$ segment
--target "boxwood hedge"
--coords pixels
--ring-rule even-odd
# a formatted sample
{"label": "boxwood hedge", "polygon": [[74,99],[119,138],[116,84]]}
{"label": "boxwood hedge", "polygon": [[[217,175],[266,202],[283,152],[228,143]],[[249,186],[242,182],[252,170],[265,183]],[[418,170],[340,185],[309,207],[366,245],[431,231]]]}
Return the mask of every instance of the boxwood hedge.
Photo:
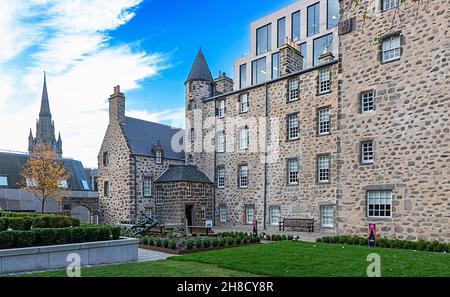
{"label": "boxwood hedge", "polygon": [[26,214],[10,212],[0,212],[0,231],[5,231],[9,229],[16,230],[26,231],[32,228],[53,228],[76,227],[80,226],[80,220],[72,217],[63,215],[43,214],[32,214],[26,213]]}
{"label": "boxwood hedge", "polygon": [[25,247],[49,245],[53,245],[97,241],[101,241],[113,239],[119,239],[120,235],[120,227],[116,226],[98,225],[100,226],[92,226],[56,228],[38,228],[27,231],[16,230],[0,232],[0,249]]}

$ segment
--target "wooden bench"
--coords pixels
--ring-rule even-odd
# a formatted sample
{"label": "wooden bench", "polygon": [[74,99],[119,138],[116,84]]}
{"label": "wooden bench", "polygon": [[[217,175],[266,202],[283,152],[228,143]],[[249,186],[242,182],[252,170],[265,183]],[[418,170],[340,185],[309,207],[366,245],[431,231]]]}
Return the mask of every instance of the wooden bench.
{"label": "wooden bench", "polygon": [[187,226],[188,229],[190,234],[195,236],[200,235],[200,236],[202,235],[209,236],[214,234],[214,233],[211,227],[199,226]]}
{"label": "wooden bench", "polygon": [[165,229],[165,225],[158,225],[160,226],[156,226],[148,230],[149,233],[161,234],[165,234],[166,233]]}
{"label": "wooden bench", "polygon": [[310,219],[292,218],[283,218],[279,223],[279,231],[284,231],[285,227],[296,228],[307,229],[309,233],[310,232],[314,232],[314,219]]}

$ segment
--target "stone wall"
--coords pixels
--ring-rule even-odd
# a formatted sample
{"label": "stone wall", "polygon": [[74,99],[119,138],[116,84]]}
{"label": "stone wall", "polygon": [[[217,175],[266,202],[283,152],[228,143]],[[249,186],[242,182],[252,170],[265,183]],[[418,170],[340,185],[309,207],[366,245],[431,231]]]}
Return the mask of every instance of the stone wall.
{"label": "stone wall", "polygon": [[[165,182],[163,183],[156,183],[155,186],[160,188],[162,192],[162,204],[156,204],[156,215],[165,225],[171,225],[184,226],[186,217],[185,208],[187,206],[192,206],[192,210],[193,220],[192,225],[199,226],[204,226],[205,222],[201,217],[201,208],[205,207],[205,220],[212,220],[213,216],[213,188],[212,184],[198,183],[189,183],[191,186],[191,196],[187,195],[188,182]],[[205,187],[204,196],[201,187]]]}
{"label": "stone wall", "polygon": [[[220,131],[226,131],[226,153],[202,152],[202,157],[195,158],[195,162],[212,180],[217,166],[224,166],[226,171],[225,188],[216,188],[216,224],[229,225],[245,225],[245,206],[253,206],[257,220],[262,224],[269,225],[269,209],[273,206],[280,207],[282,217],[315,218],[318,226],[320,225],[320,206],[325,205],[335,206],[336,202],[336,163],[337,137],[336,133],[337,115],[337,64],[333,62],[323,66],[331,69],[331,92],[321,95],[317,95],[318,73],[322,68],[315,68],[289,75],[281,79],[272,81],[265,85],[249,88],[240,92],[233,92],[207,100],[202,103],[202,115],[211,126],[203,125],[201,142],[207,145],[214,142],[214,136]],[[317,169],[317,155],[326,154],[330,156],[331,163],[330,167],[331,175],[330,183],[320,184],[316,183]],[[317,132],[317,109],[329,106],[331,114],[331,134],[320,137]],[[300,136],[298,140],[292,141],[287,140],[287,115],[298,112],[299,118]],[[297,158],[299,162],[299,185],[287,185],[287,160],[291,158]],[[249,169],[248,188],[238,188],[238,169],[241,164],[247,164]],[[288,103],[288,82],[292,79],[299,79],[299,100]],[[239,129],[245,126],[249,127],[249,148],[242,151],[238,150]],[[248,95],[249,107],[248,112],[240,113],[239,98],[244,93]],[[226,109],[225,118],[217,118],[215,111],[220,100],[225,100]],[[219,206],[227,206],[227,223],[221,223],[219,216]],[[269,152],[266,161],[264,151]]]}
{"label": "stone wall", "polygon": [[[367,233],[369,223],[376,223],[382,236],[404,239],[450,240],[450,181],[450,123],[449,119],[450,101],[450,77],[449,2],[444,0],[403,3],[399,8],[381,12],[376,4],[374,16],[364,20],[363,14],[366,10],[366,4],[350,5],[345,14],[345,20],[356,16],[356,25],[353,31],[340,36],[340,64],[341,78],[339,102],[339,166],[338,227],[339,233],[363,235]],[[388,218],[368,218],[366,189],[392,188],[392,216]],[[380,60],[380,39],[393,33],[401,33],[401,56],[399,60],[382,64]],[[375,150],[374,165],[361,165],[359,161],[359,142],[365,139],[373,139]],[[367,90],[375,90],[375,111],[365,114],[360,113],[359,99],[360,93]],[[350,0],[341,1],[342,8],[349,5]]]}
{"label": "stone wall", "polygon": [[[131,169],[131,161],[130,152],[122,129],[118,121],[112,120],[109,124],[104,138],[101,147],[98,157],[98,169],[99,175],[98,180],[99,190],[98,188],[100,216],[103,223],[118,223],[122,220],[133,220],[131,213],[133,211],[131,203],[133,202],[132,198],[133,184],[131,183],[133,173]],[[108,152],[109,163],[106,167],[103,163],[103,153]],[[104,189],[104,182],[109,181],[109,196],[105,196]]]}

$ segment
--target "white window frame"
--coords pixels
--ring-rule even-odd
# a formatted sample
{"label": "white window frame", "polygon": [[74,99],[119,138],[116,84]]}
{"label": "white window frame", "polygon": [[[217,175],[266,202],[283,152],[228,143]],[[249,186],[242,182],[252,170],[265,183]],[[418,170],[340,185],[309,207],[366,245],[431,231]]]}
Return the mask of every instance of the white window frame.
{"label": "white window frame", "polygon": [[186,195],[189,197],[193,196],[192,195],[192,185],[191,183],[187,183],[186,190]]}
{"label": "white window frame", "polygon": [[288,91],[289,96],[288,101],[290,102],[295,101],[299,99],[299,80],[297,79],[291,79],[293,80],[289,80],[288,85],[289,83],[289,93]]}
{"label": "white window frame", "polygon": [[384,11],[400,6],[401,2],[400,0],[381,0],[382,2],[382,11]]}
{"label": "white window frame", "polygon": [[162,164],[162,151],[160,150],[156,150],[155,153],[155,163],[158,164]]}
{"label": "white window frame", "polygon": [[143,196],[146,197],[151,197],[152,195],[152,181],[150,177],[144,177],[143,180]]}
{"label": "white window frame", "polygon": [[0,187],[7,187],[8,185],[8,180],[7,176],[0,176]]}
{"label": "white window frame", "polygon": [[156,187],[156,195],[155,204],[159,205],[163,204],[163,189],[160,187]]}
{"label": "white window frame", "polygon": [[226,106],[225,104],[225,100],[219,100],[218,106],[219,104],[218,111],[218,117],[221,118],[225,117],[225,109],[226,111],[225,106]]}
{"label": "white window frame", "polygon": [[327,228],[331,228],[334,227],[334,209],[332,205],[325,205],[321,206],[321,227]]}
{"label": "white window frame", "polygon": [[202,205],[200,209],[200,217],[202,221],[206,220],[206,207]]}
{"label": "white window frame", "polygon": [[[362,141],[360,144],[360,149],[361,163],[364,164],[373,164],[374,162],[374,142],[373,140],[370,140],[366,141]],[[370,151],[369,149],[370,147]]]}
{"label": "white window frame", "polygon": [[239,103],[240,113],[244,113],[248,112],[249,107],[248,102],[248,93],[244,93],[239,96]]}
{"label": "white window frame", "polygon": [[206,196],[206,186],[205,184],[201,184],[200,190],[201,192],[201,196],[204,197]]}
{"label": "white window frame", "polygon": [[298,159],[289,159],[288,162],[287,167],[288,165],[288,184],[291,185],[297,185],[299,181],[299,175],[298,177],[299,169],[299,164]]}
{"label": "white window frame", "polygon": [[225,166],[217,166],[217,187],[220,188],[224,188],[225,186],[225,179],[226,177]]}
{"label": "white window frame", "polygon": [[252,224],[255,214],[255,207],[252,205],[248,205],[245,207],[245,211],[246,223],[248,224]]}
{"label": "white window frame", "polygon": [[[376,190],[372,191],[367,191],[367,216],[371,218],[392,218],[392,190]],[[378,206],[378,216],[376,213],[376,206]],[[385,206],[383,210],[381,210],[381,206]],[[373,205],[373,209],[371,210],[371,205]],[[382,211],[385,215],[381,215]],[[389,212],[389,216],[385,214]],[[372,215],[371,212],[372,211]]]}
{"label": "white window frame", "polygon": [[328,155],[319,155],[317,158],[317,182],[320,183],[329,183],[330,181],[330,156]]}
{"label": "white window frame", "polygon": [[243,127],[239,129],[239,149],[242,150],[247,150],[249,147],[249,131],[248,127]]}
{"label": "white window frame", "polygon": [[361,113],[369,113],[374,111],[375,109],[374,95],[374,91],[370,90],[372,91],[366,91],[361,93]]}
{"label": "white window frame", "polygon": [[298,113],[296,114],[292,114],[288,116],[288,139],[290,140],[294,140],[299,138],[299,117]]}
{"label": "white window frame", "polygon": [[329,68],[325,69],[319,70],[319,94],[322,94],[330,92],[331,88],[331,72]]}
{"label": "white window frame", "polygon": [[383,39],[382,42],[382,56],[381,58],[383,63],[384,63],[400,59],[401,53],[401,37],[399,34]]}
{"label": "white window frame", "polygon": [[322,108],[318,110],[318,119],[319,123],[318,128],[319,131],[318,132],[319,135],[326,135],[330,134],[331,128],[330,109],[329,107],[325,107],[327,108]]}
{"label": "white window frame", "polygon": [[239,185],[237,185],[241,188],[248,188],[248,184],[249,182],[248,178],[249,172],[247,163],[242,165],[240,165],[238,169],[239,170],[238,175],[238,179]]}
{"label": "white window frame", "polygon": [[227,206],[223,205],[222,204],[219,208],[219,212],[220,222],[222,223],[226,223],[227,221]]}
{"label": "white window frame", "polygon": [[222,153],[225,152],[226,147],[226,143],[225,132],[223,131],[221,131],[217,133],[217,146],[216,148],[218,153]]}
{"label": "white window frame", "polygon": [[281,211],[280,206],[271,206],[269,210],[269,221],[270,225],[274,226],[278,226],[281,216]]}

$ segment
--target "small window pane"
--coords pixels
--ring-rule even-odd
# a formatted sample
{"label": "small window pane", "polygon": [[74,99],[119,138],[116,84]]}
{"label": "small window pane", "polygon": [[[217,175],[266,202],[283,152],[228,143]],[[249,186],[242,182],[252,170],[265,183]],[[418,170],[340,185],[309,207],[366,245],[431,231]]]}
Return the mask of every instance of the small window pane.
{"label": "small window pane", "polygon": [[319,33],[320,27],[320,3],[317,3],[313,5],[308,7],[307,12],[307,35],[310,36]]}
{"label": "small window pane", "polygon": [[394,60],[399,59],[401,54],[400,49],[400,36],[398,35],[383,40],[382,47],[382,62],[386,62]]}
{"label": "small window pane", "polygon": [[[81,180],[82,184],[84,190],[90,190],[90,188],[89,183],[85,180]],[[1,176],[0,178],[0,186],[1,184]]]}
{"label": "small window pane", "polygon": [[249,129],[247,128],[241,128],[239,132],[239,149],[243,150],[248,149],[249,143]]}
{"label": "small window pane", "polygon": [[254,215],[254,207],[252,206],[247,206],[245,210],[246,218],[246,222],[247,224],[251,224],[253,223]]}
{"label": "small window pane", "polygon": [[319,94],[321,94],[329,92],[331,89],[331,76],[329,68],[324,70],[320,70],[319,73]]}
{"label": "small window pane", "polygon": [[294,114],[296,115],[290,115],[288,118],[288,139],[293,140],[291,139],[296,139],[299,137],[299,133],[298,114]]}
{"label": "small window pane", "polygon": [[272,79],[275,79],[279,77],[279,53],[276,53],[272,55]]}
{"label": "small window pane", "polygon": [[318,61],[320,56],[324,51],[325,47],[327,47],[329,52],[333,52],[333,45],[332,40],[333,42],[333,37],[332,33],[327,35],[323,36],[314,40],[313,45],[313,66],[318,65]]}
{"label": "small window pane", "polygon": [[144,197],[150,197],[151,195],[151,189],[152,185],[151,180],[150,178],[144,178],[143,187],[143,191]]}
{"label": "small window pane", "polygon": [[300,11],[299,11],[292,13],[292,40],[294,41],[298,41],[300,38]]}
{"label": "small window pane", "polygon": [[227,207],[225,206],[220,206],[220,222],[222,223],[226,223],[227,221]]}
{"label": "small window pane", "polygon": [[256,33],[257,51],[257,55],[267,52],[271,50],[271,24],[269,24],[265,26],[257,29]]}
{"label": "small window pane", "polygon": [[266,81],[266,58],[263,58],[252,62],[252,84],[254,85],[258,84],[263,83]]}
{"label": "small window pane", "polygon": [[0,176],[0,186],[8,186],[7,177],[5,176]]}
{"label": "small window pane", "polygon": [[370,164],[373,163],[374,159],[374,154],[373,141],[365,141],[361,143],[361,159],[362,163],[366,164]]}
{"label": "small window pane", "polygon": [[303,69],[307,68],[306,67],[307,48],[307,43],[305,42],[299,45],[299,49],[303,57]]}
{"label": "small window pane", "polygon": [[243,113],[247,112],[248,110],[249,105],[248,104],[248,95],[246,92],[245,94],[241,94],[240,97],[239,106],[240,104],[240,112]]}
{"label": "small window pane", "polygon": [[369,91],[361,94],[361,112],[364,113],[374,111],[374,95],[373,91]]}
{"label": "small window pane", "polygon": [[288,161],[288,183],[291,184],[298,184],[299,179],[298,176],[298,160],[296,159],[292,159]]}
{"label": "small window pane", "polygon": [[319,156],[317,161],[318,163],[318,182],[321,183],[325,183],[329,182],[330,176],[330,157],[328,156]]}
{"label": "small window pane", "polygon": [[225,134],[222,130],[222,132],[219,132],[217,136],[217,152],[225,152],[225,148],[226,144],[225,139]]}
{"label": "small window pane", "polygon": [[225,167],[223,166],[218,166],[217,169],[217,186],[220,188],[224,188],[225,184]]}
{"label": "small window pane", "polygon": [[271,208],[270,206],[270,224],[273,225],[279,225],[280,217],[280,207],[276,206],[272,206]]}
{"label": "small window pane", "polygon": [[325,135],[330,133],[330,109],[328,108],[324,108],[319,110],[319,116],[318,114],[319,120],[319,135]]}
{"label": "small window pane", "polygon": [[277,20],[277,47],[279,47],[285,43],[285,36],[286,38],[285,27],[286,19],[284,18]]}
{"label": "small window pane", "polygon": [[239,168],[239,187],[247,187],[248,185],[248,166],[246,165],[241,165]]}
{"label": "small window pane", "polygon": [[368,215],[370,217],[390,217],[391,215],[392,195],[392,191],[367,191]]}
{"label": "small window pane", "polygon": [[327,0],[327,28],[330,29],[337,26],[337,25],[339,21],[339,0]]}
{"label": "small window pane", "polygon": [[247,87],[247,64],[242,64],[244,65],[240,65],[240,70],[239,68],[240,76],[240,80],[239,82],[240,86],[238,87],[243,88]]}
{"label": "small window pane", "polygon": [[296,79],[294,79],[289,81],[289,96],[288,100],[290,101],[294,101],[299,99],[299,81]]}
{"label": "small window pane", "polygon": [[400,4],[400,0],[381,0],[383,1],[383,5],[382,9],[385,10],[391,9],[399,6]]}
{"label": "small window pane", "polygon": [[333,227],[334,225],[334,220],[333,207],[331,206],[323,206],[321,209],[321,223],[322,227]]}

